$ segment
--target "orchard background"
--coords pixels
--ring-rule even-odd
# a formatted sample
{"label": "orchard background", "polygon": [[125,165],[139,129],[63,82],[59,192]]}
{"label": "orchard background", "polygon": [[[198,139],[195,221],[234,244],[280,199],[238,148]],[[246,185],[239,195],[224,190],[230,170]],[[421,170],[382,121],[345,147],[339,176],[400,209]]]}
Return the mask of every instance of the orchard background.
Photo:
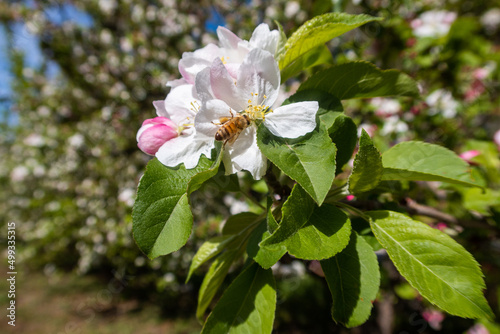
{"label": "orchard background", "polygon": [[[1,69],[0,108],[2,112],[0,178],[3,185],[0,195],[1,243],[6,246],[7,222],[16,222],[18,278],[18,327],[11,331],[28,332],[41,327],[43,332],[141,332],[196,333],[201,329],[194,318],[196,295],[202,276],[195,276],[184,285],[191,258],[205,239],[215,235],[228,215],[252,209],[253,203],[242,197],[218,193],[215,189],[191,194],[195,226],[189,242],[181,251],[149,261],[133,242],[131,215],[137,184],[149,158],[137,148],[136,133],[143,120],[153,113],[152,101],[164,99],[169,90],[164,83],[178,77],[177,62],[183,54],[215,41],[215,28],[223,24],[245,40],[261,21],[276,29],[275,21],[280,22],[288,36],[312,16],[334,11],[383,17],[383,21],[369,23],[327,43],[336,64],[354,60],[368,60],[383,69],[396,68],[418,81],[422,98],[350,100],[345,106],[346,113],[368,132],[381,152],[403,140],[420,140],[445,146],[466,159],[491,190],[483,193],[480,189],[427,183],[402,183],[393,191],[404,193],[397,203],[418,216],[421,220],[448,233],[470,251],[482,266],[487,286],[485,295],[494,312],[499,315],[500,247],[499,237],[500,215],[500,2],[496,1],[189,1],[9,1],[0,3]],[[453,317],[440,312],[420,297],[399,275],[386,256],[379,256],[383,286],[368,322],[351,332],[367,333],[500,332],[498,325]],[[279,307],[275,323],[276,333],[347,332],[331,321],[329,291],[312,267],[286,256],[274,270],[281,279],[277,286]],[[48,303],[57,311],[38,318],[32,316]],[[288,95],[296,89],[301,78],[287,81]],[[263,192],[256,185],[250,191]]]}

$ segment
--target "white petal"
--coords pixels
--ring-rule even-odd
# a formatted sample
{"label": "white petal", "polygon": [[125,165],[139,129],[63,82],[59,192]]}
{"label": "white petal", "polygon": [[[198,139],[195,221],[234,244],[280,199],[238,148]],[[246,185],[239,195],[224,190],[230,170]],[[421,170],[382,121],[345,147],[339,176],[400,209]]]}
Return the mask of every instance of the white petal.
{"label": "white petal", "polygon": [[[231,117],[231,109],[224,101],[220,100],[210,100],[204,103],[195,118],[195,127],[198,133],[205,136],[207,138],[214,138],[215,134],[220,127],[219,123],[221,117]],[[233,110],[233,115],[237,115],[236,114]]]}
{"label": "white petal", "polygon": [[244,110],[247,106],[245,98],[241,96],[240,90],[236,87],[234,79],[232,77],[220,59],[216,59],[212,64],[210,71],[210,84],[215,97],[226,102],[232,108],[237,111]]}
{"label": "white petal", "polygon": [[195,114],[193,103],[196,105],[196,103],[201,104],[201,102],[195,97],[195,93],[194,86],[190,84],[184,85],[173,88],[167,96],[165,100],[165,108],[167,112],[169,118],[178,125],[193,123],[193,121]]}
{"label": "white petal", "polygon": [[214,94],[211,88],[210,81],[210,68],[207,67],[197,74],[195,83],[196,91],[197,94],[203,104],[203,102],[214,98]]}
{"label": "white petal", "polygon": [[226,170],[226,174],[232,174],[238,171],[245,170],[249,171],[252,175],[254,179],[258,180],[265,174],[267,166],[267,161],[265,157],[261,152],[257,145],[256,134],[256,130],[255,126],[250,126],[242,132],[232,145],[227,145],[224,153],[223,160]]}
{"label": "white petal", "polygon": [[183,53],[182,58],[179,62],[178,66],[181,74],[186,81],[191,84],[194,84],[196,76],[199,72],[205,68],[210,66],[213,60],[222,56],[222,52],[219,47],[213,44],[209,44],[201,49],[199,49],[193,52],[187,52]]}
{"label": "white petal", "polygon": [[165,102],[160,100],[156,101],[153,101],[153,104],[155,108],[157,115],[160,116],[169,118],[169,114],[167,112],[165,108]]}
{"label": "white petal", "polygon": [[291,104],[274,109],[273,112],[266,114],[264,124],[274,135],[285,138],[297,138],[306,134],[314,130],[316,126],[316,116],[319,106],[316,101],[305,101]]}
{"label": "white petal", "polygon": [[258,93],[259,101],[254,101],[254,105],[263,103],[264,95],[268,97],[265,102],[266,105],[271,106],[277,98],[280,81],[280,74],[278,65],[274,58],[269,52],[259,49],[253,49],[246,57],[240,68],[237,85],[243,96],[240,97],[244,102],[251,98],[251,93]]}
{"label": "white petal", "polygon": [[167,82],[166,86],[169,87],[174,88],[179,86],[182,85],[188,84],[188,82],[183,78],[179,79],[172,80]]}
{"label": "white petal", "polygon": [[270,31],[268,24],[262,23],[255,29],[250,40],[250,45],[254,48],[259,48],[270,52],[273,56],[276,52],[277,47],[279,40],[279,31],[276,30]]}
{"label": "white petal", "polygon": [[204,140],[194,133],[188,136],[181,136],[171,139],[161,146],[156,155],[156,156],[161,163],[169,167],[174,167],[184,162],[185,168],[190,169],[196,167],[200,158],[201,154],[210,157],[211,150],[214,146],[214,142]]}
{"label": "white petal", "polygon": [[224,48],[232,49],[236,49],[238,45],[238,42],[242,40],[236,35],[228,29],[220,25],[217,29],[217,35],[220,42],[220,45]]}

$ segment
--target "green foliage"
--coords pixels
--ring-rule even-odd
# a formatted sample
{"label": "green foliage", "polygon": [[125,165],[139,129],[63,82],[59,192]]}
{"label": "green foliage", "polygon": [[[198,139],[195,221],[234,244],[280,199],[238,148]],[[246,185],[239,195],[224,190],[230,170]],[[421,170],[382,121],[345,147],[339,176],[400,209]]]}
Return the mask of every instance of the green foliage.
{"label": "green foliage", "polygon": [[[352,15],[344,13],[331,13],[318,16],[307,22],[291,35],[284,47],[284,51],[278,57],[279,66],[282,71],[286,70],[287,77],[295,74],[301,70],[311,66],[303,57],[309,58],[311,56],[306,56],[310,51],[338,36],[369,22],[379,20],[381,18],[376,18],[365,15]],[[297,67],[296,61],[305,66],[301,68]],[[293,66],[293,70],[288,68]]]}
{"label": "green foliage", "polygon": [[184,246],[191,233],[193,219],[188,202],[188,185],[193,176],[206,169],[212,163],[207,159],[203,159],[196,169],[186,170],[182,165],[177,169],[168,169],[154,158],[149,164],[138,188],[138,197],[135,203],[133,212],[134,230],[134,237],[141,250],[151,259],[173,252]]}
{"label": "green foliage", "polygon": [[342,211],[331,205],[326,204],[316,208],[305,224],[292,236],[287,240],[286,245],[288,252],[292,255],[298,258],[308,260],[320,260],[329,258],[340,252],[348,243],[351,230],[350,220]]}
{"label": "green foliage", "polygon": [[335,156],[336,150],[335,146],[330,139],[325,128],[321,126],[310,134],[306,136],[308,140],[296,140],[276,137],[271,134],[267,128],[261,126],[258,131],[258,141],[259,147],[265,156],[285,173],[300,184],[311,196],[320,205],[326,196],[332,184],[334,176],[330,171],[335,170]]}
{"label": "green foliage", "polygon": [[370,63],[362,61],[358,61],[334,66],[326,70],[316,73],[307,80],[300,86],[300,90],[314,89],[327,92],[343,100],[358,98],[363,98],[387,96],[407,96],[416,97],[419,95],[417,86],[415,81],[407,75],[396,70],[381,70]]}
{"label": "green foliage", "polygon": [[445,147],[421,142],[405,142],[394,146],[382,155],[382,161],[384,168],[382,180],[403,180],[440,181],[468,185],[477,185],[471,177],[469,165]]}
{"label": "green foliage", "polygon": [[368,134],[363,129],[360,140],[359,149],[354,160],[353,170],[349,178],[349,191],[354,194],[359,194],[374,189],[380,181],[383,169],[381,156],[378,150],[377,150]]}
{"label": "green foliage", "polygon": [[263,269],[258,264],[252,264],[237,277],[224,293],[217,305],[209,316],[203,328],[201,333],[271,333],[273,326],[276,297],[275,282],[271,271]]}
{"label": "green foliage", "polygon": [[289,238],[299,231],[299,229],[307,223],[314,210],[315,205],[312,199],[300,185],[296,184],[287,200],[283,205],[282,210],[282,219],[277,229],[269,237],[262,241],[261,246],[267,247],[285,244],[288,238]]}
{"label": "green foliage", "polygon": [[342,171],[342,167],[351,159],[352,155],[357,143],[357,128],[355,124],[351,118],[344,115],[340,115],[339,117],[335,118],[333,125],[329,129],[329,134],[332,141],[335,145],[337,149],[336,162],[336,174],[338,174]]}
{"label": "green foliage", "polygon": [[445,234],[424,224],[399,213],[388,211],[367,212],[374,233],[378,240],[387,251],[393,262],[403,276],[428,300],[449,313],[468,318],[492,318],[493,314],[482,293],[485,286],[482,273],[477,262],[462,246]]}
{"label": "green foliage", "polygon": [[331,258],[320,262],[333,298],[332,312],[332,316],[335,321],[340,323],[349,328],[358,326],[364,323],[368,318],[371,312],[372,307],[379,288],[380,280],[380,274],[377,259],[370,245],[361,237],[353,231],[348,245],[343,251]]}

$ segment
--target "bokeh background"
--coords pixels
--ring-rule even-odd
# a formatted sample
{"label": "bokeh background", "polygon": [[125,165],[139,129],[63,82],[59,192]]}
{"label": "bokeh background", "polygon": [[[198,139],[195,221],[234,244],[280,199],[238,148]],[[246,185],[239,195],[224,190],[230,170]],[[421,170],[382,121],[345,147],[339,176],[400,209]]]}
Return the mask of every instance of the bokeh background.
{"label": "bokeh background", "polygon": [[[131,213],[137,184],[149,157],[137,149],[135,135],[143,120],[154,117],[152,101],[166,98],[166,82],[179,77],[177,64],[182,54],[216,41],[216,26],[224,25],[246,40],[261,21],[276,29],[275,21],[281,23],[288,36],[309,18],[335,10],[385,17],[384,21],[365,25],[328,43],[335,64],[359,59],[369,61],[384,69],[397,68],[418,80],[422,95],[420,99],[398,99],[382,98],[346,102],[346,113],[368,132],[382,151],[402,140],[420,140],[444,145],[469,161],[478,178],[492,190],[486,192],[455,186],[401,184],[391,195],[421,213],[409,198],[445,214],[423,217],[424,221],[452,235],[474,255],[485,272],[489,304],[499,315],[500,245],[499,235],[500,217],[500,1],[471,0],[425,1],[358,0],[354,1],[217,0],[211,1],[170,0],[104,0],[42,1],[0,1],[0,244],[6,249],[7,222],[16,222],[17,310],[16,328],[11,328],[3,316],[0,330],[15,333],[198,333],[201,327],[194,317],[197,294],[204,273],[184,283],[191,258],[204,240],[217,234],[220,225],[230,214],[253,209],[240,195],[219,193],[214,187],[193,193],[191,200],[196,223],[189,243],[177,253],[150,261],[137,248],[132,237]],[[330,295],[324,282],[307,263],[285,258],[276,270],[279,297],[275,333],[499,333],[499,325],[449,316],[432,307],[401,278],[387,258],[381,256],[382,289],[368,323],[350,331],[335,325],[330,316]],[[7,304],[7,263],[5,250],[1,261],[0,303]],[[301,77],[286,82],[286,92],[291,93],[301,81]],[[257,183],[251,191],[264,191]],[[383,192],[377,200],[385,201]]]}

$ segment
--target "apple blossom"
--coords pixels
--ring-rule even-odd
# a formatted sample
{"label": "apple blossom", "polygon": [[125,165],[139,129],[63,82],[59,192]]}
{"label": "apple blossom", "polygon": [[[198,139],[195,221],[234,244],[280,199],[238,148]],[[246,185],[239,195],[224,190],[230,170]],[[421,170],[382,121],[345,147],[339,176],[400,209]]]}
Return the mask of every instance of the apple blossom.
{"label": "apple blossom", "polygon": [[205,138],[198,136],[194,127],[194,117],[200,106],[200,101],[197,99],[195,90],[193,85],[186,84],[175,87],[167,96],[165,101],[157,101],[153,102],[157,113],[159,117],[145,121],[142,126],[137,135],[137,139],[139,148],[148,154],[155,155],[161,163],[169,167],[174,167],[183,162],[187,169],[193,168],[197,165],[201,155],[210,156],[211,149],[214,147],[213,143],[206,142]]}
{"label": "apple blossom", "polygon": [[280,84],[280,75],[278,66],[274,58],[269,52],[259,49],[253,49],[247,55],[238,70],[236,80],[220,59],[216,58],[210,67],[199,73],[196,80],[196,88],[203,102],[202,106],[195,118],[195,127],[199,133],[213,140],[215,134],[221,126],[220,122],[221,118],[235,117],[246,114],[251,121],[249,126],[242,130],[235,142],[225,142],[223,161],[228,175],[242,170],[248,170],[255,179],[260,179],[266,171],[266,159],[257,145],[256,133],[258,124],[263,124],[273,135],[285,138],[297,138],[313,131],[316,126],[316,113],[319,107],[316,101],[299,102],[271,109],[277,98]]}
{"label": "apple blossom", "polygon": [[138,147],[144,152],[150,155],[154,155],[165,142],[177,136],[177,125],[166,117],[159,116],[154,118],[145,120],[142,125],[137,134]]}
{"label": "apple blossom", "polygon": [[196,76],[199,72],[205,68],[210,67],[214,59],[219,58],[224,62],[230,73],[235,77],[239,66],[247,54],[253,49],[258,48],[269,52],[273,55],[275,54],[279,40],[279,32],[276,30],[270,30],[267,24],[260,24],[254,31],[249,41],[243,40],[237,36],[228,29],[220,26],[216,29],[220,44],[220,47],[210,43],[206,46],[193,52],[185,52],[179,62],[179,70],[182,76],[182,79],[169,82],[168,85],[173,87],[185,83],[194,84]]}

